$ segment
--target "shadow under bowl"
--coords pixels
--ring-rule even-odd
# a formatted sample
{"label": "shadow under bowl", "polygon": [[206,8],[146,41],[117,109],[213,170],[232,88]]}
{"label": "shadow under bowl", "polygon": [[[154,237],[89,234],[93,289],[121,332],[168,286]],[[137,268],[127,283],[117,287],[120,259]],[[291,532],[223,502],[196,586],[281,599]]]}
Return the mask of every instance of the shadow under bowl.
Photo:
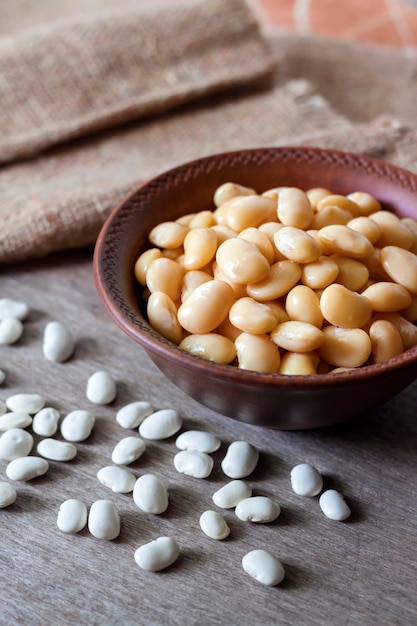
{"label": "shadow under bowl", "polygon": [[417,375],[417,346],[386,362],[339,373],[308,376],[291,376],[256,373],[229,365],[218,365],[189,354],[163,338],[149,325],[141,307],[140,290],[134,276],[134,265],[139,255],[149,246],[148,235],[152,228],[160,222],[176,219],[185,214],[213,208],[213,194],[218,185],[230,181],[255,188],[259,192],[278,186],[295,186],[300,188],[325,187],[336,193],[345,195],[354,191],[365,191],[377,198],[385,209],[393,211],[400,217],[417,218],[417,176],[383,162],[353,154],[312,148],[284,147],[253,149],[214,155],[181,165],[156,177],[136,190],[117,207],[106,221],[97,240],[94,257],[94,275],[99,296],[113,321],[137,344],[143,347],[157,366],[170,380],[194,399],[223,415],[255,425],[276,429],[310,429],[337,423],[362,415],[398,393],[410,384]]}

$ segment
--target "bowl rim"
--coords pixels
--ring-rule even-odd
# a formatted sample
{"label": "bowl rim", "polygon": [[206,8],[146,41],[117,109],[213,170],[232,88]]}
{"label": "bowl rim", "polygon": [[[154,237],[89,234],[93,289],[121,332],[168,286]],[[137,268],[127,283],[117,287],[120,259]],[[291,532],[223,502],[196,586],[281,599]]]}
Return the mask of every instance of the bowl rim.
{"label": "bowl rim", "polygon": [[248,370],[240,369],[232,365],[218,364],[188,353],[158,334],[141,314],[140,318],[129,306],[130,316],[126,314],[114,299],[102,270],[102,263],[107,239],[115,221],[137,195],[150,193],[160,180],[174,176],[193,166],[214,163],[219,159],[230,156],[239,156],[243,158],[267,152],[276,155],[306,155],[345,159],[363,165],[377,168],[398,180],[411,181],[412,191],[417,191],[417,174],[383,161],[352,152],[304,146],[268,146],[215,153],[185,162],[162,172],[141,184],[123,198],[111,212],[105,221],[96,240],[93,258],[93,274],[96,287],[102,303],[113,321],[120,329],[148,352],[150,356],[175,362],[182,367],[207,377],[208,364],[211,378],[226,378],[231,382],[250,387],[270,388],[272,386],[297,390],[309,389],[313,387],[318,390],[326,387],[330,384],[334,387],[374,378],[389,376],[417,362],[417,346],[410,348],[399,355],[384,362],[341,371],[322,374],[300,375],[269,374]]}

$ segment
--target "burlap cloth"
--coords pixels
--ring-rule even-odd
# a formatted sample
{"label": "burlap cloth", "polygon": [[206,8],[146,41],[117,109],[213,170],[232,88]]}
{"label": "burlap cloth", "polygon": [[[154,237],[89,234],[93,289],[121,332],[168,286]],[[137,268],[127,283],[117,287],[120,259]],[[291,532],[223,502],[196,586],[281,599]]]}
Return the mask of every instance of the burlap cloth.
{"label": "burlap cloth", "polygon": [[105,218],[124,196],[143,181],[181,162],[220,151],[261,146],[304,144],[360,152],[417,171],[417,53],[287,34],[264,37],[245,0],[190,0],[183,5],[168,5],[162,8],[110,10],[75,15],[4,35],[0,40],[0,242],[0,262],[8,262],[93,243]]}

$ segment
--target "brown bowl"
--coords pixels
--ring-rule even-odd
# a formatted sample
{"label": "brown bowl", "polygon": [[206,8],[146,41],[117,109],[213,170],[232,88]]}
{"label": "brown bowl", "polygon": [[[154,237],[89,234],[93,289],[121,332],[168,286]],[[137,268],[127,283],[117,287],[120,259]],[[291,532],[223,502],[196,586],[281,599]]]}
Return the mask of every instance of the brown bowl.
{"label": "brown bowl", "polygon": [[212,208],[213,191],[221,184],[230,180],[261,191],[278,186],[295,186],[305,189],[318,186],[330,188],[334,193],[346,194],[358,190],[369,192],[379,200],[384,207],[403,217],[417,218],[417,176],[388,164],[353,154],[309,148],[292,147],[245,150],[216,155],[186,163],[158,176],[132,193],[108,218],[97,240],[94,259],[94,272],[98,292],[112,319],[125,333],[144,348],[152,360],[169,379],[194,399],[222,414],[248,423],[278,429],[303,429],[320,427],[340,422],[360,415],[382,403],[408,386],[417,376],[417,346],[382,364],[372,365],[341,373],[306,376],[291,376],[256,373],[231,366],[214,364],[187,353],[163,338],[150,327],[141,309],[139,293],[134,276],[134,264],[140,253],[149,246],[147,237],[151,229],[160,222],[175,219],[184,214]]}

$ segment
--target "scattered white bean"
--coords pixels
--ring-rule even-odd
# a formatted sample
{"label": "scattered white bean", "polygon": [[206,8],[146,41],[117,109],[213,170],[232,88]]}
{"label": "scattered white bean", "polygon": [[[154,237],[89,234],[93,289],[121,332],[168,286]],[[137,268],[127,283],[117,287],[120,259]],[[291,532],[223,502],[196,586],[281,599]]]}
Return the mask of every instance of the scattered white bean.
{"label": "scattered white bean", "polygon": [[323,479],[319,471],[313,466],[307,463],[303,463],[295,466],[291,471],[291,485],[294,492],[298,495],[312,497],[319,494],[323,487]]}
{"label": "scattered white bean", "polygon": [[69,359],[73,354],[75,347],[75,343],[72,334],[62,322],[56,321],[52,321],[47,324],[44,330],[43,341],[43,353],[46,359],[50,361],[61,363]]}
{"label": "scattered white bean", "polygon": [[49,470],[49,464],[46,459],[35,456],[23,456],[25,457],[16,458],[9,463],[6,468],[6,474],[9,479],[19,481],[27,481],[44,474]]}
{"label": "scattered white bean", "polygon": [[200,526],[203,532],[209,537],[216,540],[222,540],[228,537],[230,533],[230,528],[226,521],[220,513],[212,510],[208,510],[203,512],[199,520]]}
{"label": "scattered white bean", "polygon": [[169,500],[167,488],[164,484],[156,475],[150,474],[144,474],[138,478],[134,486],[133,493],[133,499],[138,508],[147,513],[157,514],[161,514],[167,509]]}
{"label": "scattered white bean", "polygon": [[130,471],[115,465],[111,466],[106,466],[100,469],[97,473],[97,477],[100,483],[111,489],[114,493],[129,493],[133,491],[136,481],[136,476]]}
{"label": "scattered white bean", "polygon": [[16,412],[11,412],[7,412],[0,416],[0,431],[6,431],[12,428],[19,428],[24,429],[32,424],[32,417],[26,413]]}
{"label": "scattered white bean", "polygon": [[144,401],[136,401],[126,405],[119,410],[116,415],[116,422],[122,427],[126,429],[132,429],[137,428],[143,421],[143,420],[154,412],[152,405],[148,402]]}
{"label": "scattered white bean", "polygon": [[65,533],[74,534],[79,532],[86,526],[88,514],[86,505],[81,501],[77,499],[68,499],[61,504],[58,512],[57,523],[58,529]]}
{"label": "scattered white bean", "polygon": [[24,430],[19,428],[13,428],[3,433],[0,439],[0,459],[8,461],[11,461],[17,458],[29,455],[32,449],[34,440],[31,434]]}
{"label": "scattered white bean", "polygon": [[58,410],[52,407],[45,407],[36,413],[33,419],[32,424],[32,428],[34,432],[38,435],[45,437],[51,437],[56,433],[58,429],[58,425],[60,414]]}
{"label": "scattered white bean", "polygon": [[177,541],[171,537],[159,537],[159,538],[141,546],[135,551],[134,557],[135,561],[140,568],[149,571],[156,572],[166,568],[173,564],[178,559],[180,552],[180,547]]}
{"label": "scattered white bean", "polygon": [[235,441],[230,444],[224,458],[221,463],[221,467],[223,471],[229,478],[238,479],[246,477],[253,472],[257,464],[259,457],[259,453],[254,446],[244,441]]}
{"label": "scattered white bean", "polygon": [[14,503],[17,497],[17,493],[14,487],[10,484],[4,481],[0,481],[0,509],[9,506]]}
{"label": "scattered white bean", "polygon": [[253,496],[240,501],[235,508],[236,515],[240,520],[259,523],[268,523],[273,521],[279,517],[281,510],[279,505],[270,498],[265,496]]}
{"label": "scattered white bean", "polygon": [[17,342],[20,338],[23,332],[23,325],[21,321],[17,319],[11,318],[6,318],[0,321],[0,345],[11,345]]}
{"label": "scattered white bean", "polygon": [[214,465],[213,459],[207,454],[202,452],[186,450],[182,450],[175,455],[174,460],[174,468],[180,473],[196,478],[207,478],[210,474]]}
{"label": "scattered white bean", "polygon": [[111,458],[113,463],[117,465],[128,465],[136,461],[144,452],[146,448],[146,445],[144,441],[138,437],[130,436],[124,438],[114,447]]}
{"label": "scattered white bean", "polygon": [[115,398],[117,394],[117,390],[116,383],[110,374],[104,371],[97,371],[88,378],[86,392],[88,400],[95,404],[104,405],[111,403]]}
{"label": "scattered white bean", "polygon": [[113,540],[117,538],[120,533],[120,517],[118,507],[112,502],[104,499],[96,501],[91,505],[88,517],[88,527],[91,534],[98,539],[109,540]]}
{"label": "scattered white bean", "polygon": [[269,586],[274,586],[281,583],[285,576],[285,571],[279,560],[267,550],[260,549],[258,550],[254,550],[246,554],[242,560],[242,566],[245,572],[260,583]]}
{"label": "scattered white bean", "polygon": [[190,430],[182,433],[178,436],[175,443],[177,448],[181,450],[186,450],[199,452],[203,452],[209,454],[215,452],[220,448],[221,444],[220,438],[213,434],[205,431],[195,430]]}
{"label": "scattered white bean", "polygon": [[10,411],[22,412],[32,415],[36,413],[42,409],[45,405],[45,400],[42,396],[38,394],[24,393],[20,393],[9,397],[6,400],[6,405]]}
{"label": "scattered white bean", "polygon": [[62,421],[60,429],[62,437],[68,441],[75,442],[81,442],[87,439],[91,433],[95,423],[95,418],[89,411],[83,410],[74,410],[67,414]]}
{"label": "scattered white bean", "polygon": [[155,440],[161,440],[171,437],[179,431],[182,425],[182,420],[178,412],[174,409],[163,409],[153,413],[147,417],[145,419],[139,426],[139,434],[146,439]]}
{"label": "scattered white bean", "polygon": [[350,515],[351,511],[342,494],[335,490],[331,489],[324,492],[319,499],[319,504],[322,511],[329,519],[340,521],[347,519]]}
{"label": "scattered white bean", "polygon": [[212,499],[214,503],[221,508],[229,509],[236,507],[241,500],[248,498],[252,495],[252,487],[242,480],[233,480],[228,483],[219,489],[213,494]]}
{"label": "scattered white bean", "polygon": [[59,440],[52,438],[45,438],[40,441],[37,446],[37,451],[41,456],[50,460],[59,461],[71,461],[77,454],[77,449],[75,445],[69,442]]}
{"label": "scattered white bean", "polygon": [[[1,369],[0,370],[0,386],[3,383],[6,377],[6,376],[5,372]],[[0,403],[0,404],[4,404],[2,403]]]}
{"label": "scattered white bean", "polygon": [[0,320],[7,318],[12,318],[22,320],[26,319],[29,313],[29,308],[27,304],[13,299],[7,298],[0,298]]}

